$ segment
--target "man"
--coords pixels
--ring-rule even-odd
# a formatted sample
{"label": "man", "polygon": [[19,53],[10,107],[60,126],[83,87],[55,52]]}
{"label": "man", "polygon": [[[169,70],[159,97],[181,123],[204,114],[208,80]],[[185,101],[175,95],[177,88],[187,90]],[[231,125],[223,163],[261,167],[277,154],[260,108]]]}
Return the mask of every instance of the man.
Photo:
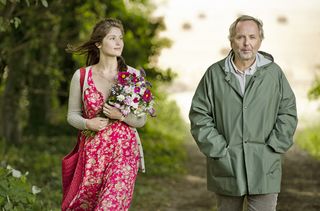
{"label": "man", "polygon": [[232,50],[226,58],[210,66],[199,83],[193,98],[189,116],[191,123],[191,132],[201,151],[207,158],[207,181],[208,190],[215,192],[217,196],[218,211],[242,211],[244,198],[246,197],[249,211],[275,211],[277,202],[277,196],[280,191],[281,175],[281,155],[287,151],[293,143],[293,137],[297,124],[296,104],[295,97],[285,76],[281,69],[273,60],[272,56],[258,50],[264,37],[262,22],[254,17],[244,15],[240,17],[231,25],[229,38]]}

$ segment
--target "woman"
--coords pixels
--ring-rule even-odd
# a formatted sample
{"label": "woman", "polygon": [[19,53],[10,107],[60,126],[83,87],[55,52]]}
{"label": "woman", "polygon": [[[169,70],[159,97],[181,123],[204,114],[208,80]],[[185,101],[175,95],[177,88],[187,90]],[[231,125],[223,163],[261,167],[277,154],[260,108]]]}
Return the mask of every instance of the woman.
{"label": "woman", "polygon": [[[127,66],[121,56],[122,51],[124,46],[123,37],[124,32],[122,24],[119,20],[109,18],[99,22],[94,28],[90,39],[79,47],[74,49],[70,47],[68,49],[73,52],[87,55],[87,66],[84,71],[76,70],[71,81],[68,109],[68,122],[77,129],[82,130],[79,134],[78,140],[78,144],[75,150],[77,154],[77,166],[71,173],[63,178],[64,195],[62,205],[62,210],[128,210],[131,202],[135,181],[139,165],[139,161],[142,156],[142,151],[139,147],[139,136],[134,128],[141,127],[146,123],[146,116],[138,117],[132,114],[124,117],[118,109],[105,103],[110,93],[112,85],[116,82],[115,79],[119,70],[124,71],[131,67]],[[93,135],[89,135],[83,131],[94,131]],[[65,157],[65,159],[71,158],[73,154]],[[69,169],[62,169],[66,171],[72,171]]]}

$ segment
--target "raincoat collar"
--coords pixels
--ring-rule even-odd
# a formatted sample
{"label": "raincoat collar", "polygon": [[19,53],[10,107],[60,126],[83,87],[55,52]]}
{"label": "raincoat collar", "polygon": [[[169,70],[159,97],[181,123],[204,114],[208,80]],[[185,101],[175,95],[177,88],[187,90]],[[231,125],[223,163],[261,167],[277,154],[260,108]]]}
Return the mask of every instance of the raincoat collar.
{"label": "raincoat collar", "polygon": [[[262,51],[258,51],[257,55],[256,56],[256,64],[257,68],[262,67],[275,61],[274,60],[272,56],[272,55]],[[230,59],[231,59],[233,54],[234,54],[233,50],[231,50],[226,58],[219,62],[223,70],[227,73],[230,73],[232,67],[230,67],[230,62],[227,61]],[[230,74],[226,74],[228,75]]]}

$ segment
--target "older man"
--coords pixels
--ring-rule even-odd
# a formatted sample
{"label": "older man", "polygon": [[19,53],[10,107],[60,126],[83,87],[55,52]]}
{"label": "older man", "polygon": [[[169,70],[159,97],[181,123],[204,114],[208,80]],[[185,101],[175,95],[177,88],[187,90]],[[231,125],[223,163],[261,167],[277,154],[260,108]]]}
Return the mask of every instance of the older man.
{"label": "older man", "polygon": [[254,17],[245,15],[238,18],[231,24],[229,38],[232,50],[226,58],[210,66],[201,80],[193,98],[189,116],[191,123],[191,132],[200,149],[207,158],[207,174],[208,190],[215,192],[217,196],[218,211],[242,211],[244,198],[248,199],[248,211],[275,211],[277,202],[277,196],[280,191],[281,175],[281,155],[287,151],[293,143],[293,137],[297,124],[296,104],[294,94],[282,70],[274,61],[272,56],[264,52],[258,51],[264,36],[262,22]]}

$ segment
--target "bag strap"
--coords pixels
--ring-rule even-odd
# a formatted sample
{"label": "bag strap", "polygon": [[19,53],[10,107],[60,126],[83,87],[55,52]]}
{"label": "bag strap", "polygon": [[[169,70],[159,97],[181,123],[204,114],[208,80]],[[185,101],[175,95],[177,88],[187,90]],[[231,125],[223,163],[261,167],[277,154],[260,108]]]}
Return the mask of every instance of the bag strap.
{"label": "bag strap", "polygon": [[80,69],[80,85],[81,95],[82,97],[83,89],[85,75],[85,68],[83,67],[81,68]]}
{"label": "bag strap", "polygon": [[[81,69],[80,67],[80,85],[81,97],[83,94],[83,88],[85,76],[86,70],[83,66]],[[83,102],[81,105],[82,114],[84,109],[83,106]],[[82,100],[82,97],[81,98]]]}

